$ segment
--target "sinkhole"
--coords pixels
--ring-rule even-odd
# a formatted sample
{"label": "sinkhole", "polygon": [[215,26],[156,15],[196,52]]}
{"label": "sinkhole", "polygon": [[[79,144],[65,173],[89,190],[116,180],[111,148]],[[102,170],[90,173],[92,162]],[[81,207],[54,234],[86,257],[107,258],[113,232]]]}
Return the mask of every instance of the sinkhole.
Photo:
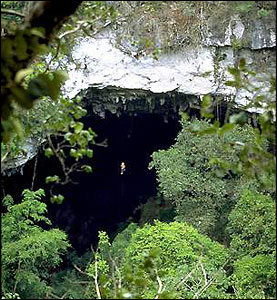
{"label": "sinkhole", "polygon": [[[97,134],[96,142],[107,140],[108,147],[93,146],[93,158],[85,162],[92,164],[93,173],[78,173],[74,179],[78,184],[69,184],[60,191],[66,197],[62,204],[51,204],[46,196],[45,201],[48,205],[49,216],[54,227],[58,227],[66,232],[73,247],[80,254],[84,253],[91,245],[97,244],[98,230],[105,230],[111,237],[117,232],[121,226],[131,220],[135,221],[134,211],[141,204],[146,202],[149,197],[157,195],[157,188],[155,171],[148,169],[151,154],[156,150],[168,148],[172,145],[180,129],[178,112],[165,119],[163,114],[146,112],[134,113],[122,112],[119,116],[106,111],[104,119],[96,114],[91,114],[83,120],[85,127],[91,127]],[[23,175],[17,174],[2,179],[2,193],[9,194],[18,199],[24,188],[30,188],[32,180],[35,158],[25,165]],[[42,150],[37,159],[37,172],[34,184],[34,190],[43,188],[47,191],[48,187],[45,183],[45,177],[59,172],[59,166],[55,160],[45,158]],[[126,167],[123,175],[120,166],[123,161]]]}

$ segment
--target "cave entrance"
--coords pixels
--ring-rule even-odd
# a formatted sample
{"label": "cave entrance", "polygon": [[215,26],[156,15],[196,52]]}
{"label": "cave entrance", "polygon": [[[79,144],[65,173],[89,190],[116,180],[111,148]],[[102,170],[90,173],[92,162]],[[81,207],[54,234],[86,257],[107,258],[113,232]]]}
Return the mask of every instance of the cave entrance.
{"label": "cave entrance", "polygon": [[[108,147],[94,146],[94,154],[91,162],[93,170],[91,174],[79,173],[75,179],[80,183],[77,185],[69,186],[64,194],[66,199],[62,205],[51,205],[49,210],[53,224],[67,232],[73,246],[78,252],[82,252],[97,241],[98,230],[105,230],[110,235],[114,235],[124,223],[130,220],[136,207],[146,202],[149,197],[156,195],[156,184],[155,171],[148,169],[151,154],[158,149],[165,149],[173,144],[180,127],[177,113],[166,120],[162,114],[144,113],[129,114],[125,112],[118,116],[107,111],[104,119],[96,115],[91,115],[84,119],[85,126],[91,127],[97,134],[96,142],[107,140]],[[120,166],[123,162],[125,166],[125,170]]]}
{"label": "cave entrance", "polygon": [[[82,120],[86,127],[91,127],[97,134],[96,143],[107,139],[108,147],[94,146],[93,158],[86,162],[92,165],[93,173],[77,173],[73,181],[78,181],[77,185],[69,184],[60,191],[65,197],[63,204],[50,204],[49,197],[45,198],[48,208],[49,217],[52,221],[53,227],[57,227],[66,232],[73,247],[81,256],[91,245],[96,245],[98,238],[98,230],[104,230],[112,237],[129,221],[134,217],[134,210],[141,204],[146,202],[148,198],[157,195],[155,171],[148,169],[151,154],[156,150],[165,149],[172,145],[181,127],[179,123],[179,116],[177,112],[165,118],[164,114],[146,112],[130,113],[125,111],[118,116],[109,112],[102,118],[96,114],[91,114]],[[36,157],[25,164],[23,174],[18,173],[9,177],[5,176],[3,180],[4,184],[5,194],[11,194],[15,199],[20,199],[23,189],[30,188],[32,180]],[[55,160],[47,159],[41,152],[37,159],[37,172],[34,186],[34,190],[43,188],[47,191],[50,187],[45,184],[45,177],[59,172],[59,166]],[[120,165],[123,161],[125,165],[125,170],[122,174]]]}

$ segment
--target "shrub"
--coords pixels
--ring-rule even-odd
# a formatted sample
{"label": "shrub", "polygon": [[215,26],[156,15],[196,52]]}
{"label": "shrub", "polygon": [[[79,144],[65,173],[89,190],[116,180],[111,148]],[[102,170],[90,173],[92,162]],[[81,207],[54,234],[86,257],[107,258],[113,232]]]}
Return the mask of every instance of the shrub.
{"label": "shrub", "polygon": [[11,196],[6,196],[2,202],[7,208],[7,212],[3,214],[2,219],[2,289],[4,293],[17,292],[21,298],[32,299],[44,297],[50,290],[48,283],[52,270],[62,261],[62,256],[70,246],[65,233],[57,229],[46,230],[37,224],[43,222],[50,225],[49,219],[44,216],[46,212],[46,205],[40,202],[40,198],[45,194],[42,189],[34,192],[24,189],[22,202],[18,204],[14,204]]}

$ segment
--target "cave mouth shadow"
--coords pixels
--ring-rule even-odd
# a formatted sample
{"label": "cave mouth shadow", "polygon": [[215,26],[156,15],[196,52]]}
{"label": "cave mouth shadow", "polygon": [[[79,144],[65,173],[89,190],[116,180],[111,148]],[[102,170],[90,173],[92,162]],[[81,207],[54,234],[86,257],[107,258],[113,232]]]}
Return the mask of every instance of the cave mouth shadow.
{"label": "cave mouth shadow", "polygon": [[[77,185],[69,184],[59,192],[66,198],[62,204],[51,204],[48,196],[45,200],[48,206],[48,216],[53,226],[65,231],[68,235],[70,241],[79,256],[85,253],[91,246],[95,247],[98,241],[98,231],[106,231],[110,237],[114,237],[122,225],[128,223],[134,215],[134,210],[141,204],[146,202],[148,198],[156,195],[156,171],[148,169],[151,154],[160,149],[167,149],[173,144],[181,127],[178,113],[167,118],[163,114],[151,113],[133,113],[123,112],[120,116],[107,112],[104,119],[96,115],[89,115],[82,119],[86,128],[91,127],[97,135],[96,142],[100,143],[107,138],[108,147],[93,146],[93,157],[83,162],[92,166],[93,173],[75,173],[73,179],[79,183]],[[17,174],[5,179],[6,192],[18,198],[24,188],[29,188],[34,168],[34,159],[27,163],[24,169],[24,175]],[[49,187],[45,184],[45,177],[59,172],[59,166],[54,160],[48,159],[42,154],[38,154],[37,171],[34,189],[43,188],[47,191]],[[122,175],[120,166],[123,161],[126,167]]]}
{"label": "cave mouth shadow", "polygon": [[[181,127],[178,114],[166,119],[161,114],[145,113],[139,113],[133,114],[123,113],[119,116],[106,112],[104,120],[96,115],[91,115],[83,119],[85,127],[91,127],[97,134],[96,142],[100,144],[103,140],[107,140],[108,147],[94,146],[92,159],[86,162],[92,165],[93,170],[91,174],[79,174],[75,179],[80,183],[76,186],[70,186],[70,193],[66,192],[64,205],[69,205],[76,220],[66,229],[73,246],[77,251],[82,252],[92,244],[96,244],[99,230],[105,230],[111,237],[115,234],[120,226],[132,219],[134,211],[141,203],[145,203],[149,197],[157,195],[155,170],[148,170],[151,154],[160,149],[166,149],[172,145]],[[55,216],[57,226],[63,229],[64,221],[59,222]],[[122,173],[121,166],[122,161],[125,165],[125,169]]]}

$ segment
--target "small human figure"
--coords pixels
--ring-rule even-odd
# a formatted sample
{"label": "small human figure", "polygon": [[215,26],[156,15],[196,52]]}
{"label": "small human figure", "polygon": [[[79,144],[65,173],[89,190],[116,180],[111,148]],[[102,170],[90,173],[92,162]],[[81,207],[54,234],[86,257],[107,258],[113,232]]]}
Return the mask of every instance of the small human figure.
{"label": "small human figure", "polygon": [[126,170],[126,166],[124,162],[122,161],[120,165],[120,175],[123,175]]}

